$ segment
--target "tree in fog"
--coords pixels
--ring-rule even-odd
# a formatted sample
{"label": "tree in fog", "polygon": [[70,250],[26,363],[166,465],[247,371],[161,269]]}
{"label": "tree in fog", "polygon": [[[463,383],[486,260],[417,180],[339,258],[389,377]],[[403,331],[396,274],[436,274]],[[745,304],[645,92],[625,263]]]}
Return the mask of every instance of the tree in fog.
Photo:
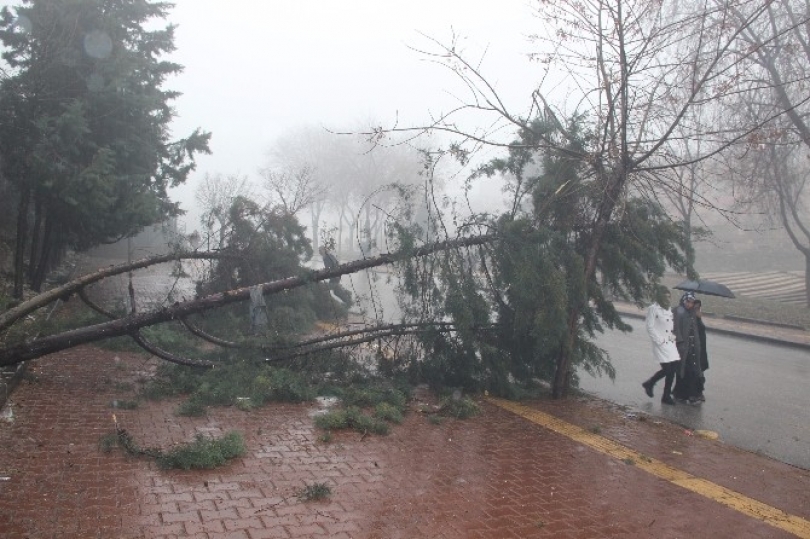
{"label": "tree in fog", "polygon": [[4,7],[0,15],[0,39],[9,76],[0,82],[0,121],[4,125],[0,139],[2,173],[16,190],[15,296],[21,297],[27,253],[32,287],[39,291],[48,270],[66,247],[82,248],[132,235],[144,227],[179,213],[177,204],[170,201],[166,190],[183,182],[194,165],[194,154],[208,151],[208,134],[196,131],[186,138],[172,140],[169,127],[174,114],[170,104],[178,93],[162,88],[168,77],[181,71],[181,66],[160,58],[174,50],[174,27],[158,28],[155,24],[167,16],[169,4],[140,0],[128,2],[25,0],[17,8]]}
{"label": "tree in fog", "polygon": [[[689,163],[673,151],[672,142],[715,138],[715,126],[696,121],[692,112],[729,96],[734,90],[733,70],[744,59],[731,52],[739,34],[728,30],[729,10],[724,6],[625,0],[610,3],[546,1],[536,3],[539,33],[533,37],[537,52],[532,56],[543,76],[527,105],[515,111],[486,77],[481,63],[469,57],[457,43],[434,42],[431,57],[457,74],[467,95],[457,107],[430,125],[417,128],[459,135],[457,147],[463,154],[464,144],[486,144],[516,149],[516,144],[503,138],[504,131],[520,133],[517,149],[526,144],[538,152],[552,152],[583,165],[578,177],[546,194],[539,207],[552,211],[568,197],[594,193],[582,203],[579,236],[580,269],[565,272],[571,290],[581,291],[568,298],[564,322],[565,329],[551,346],[556,353],[553,392],[556,397],[565,395],[576,363],[582,361],[583,344],[601,328],[599,320],[611,326],[616,322],[611,303],[604,295],[606,280],[601,264],[602,256],[621,256],[627,245],[608,242],[610,228],[628,211],[640,186],[672,182],[670,171]],[[700,162],[730,146],[749,132],[751,126],[743,126],[725,135],[720,144],[691,145],[691,162]],[[609,284],[619,296],[639,302],[653,295],[656,283],[652,274],[650,283],[630,286],[620,280]],[[742,28],[762,19],[767,10],[760,4],[744,16]],[[466,129],[458,120],[471,118],[486,128]],[[619,252],[602,253],[607,244]],[[570,125],[585,125],[579,132],[572,131]],[[675,193],[681,188],[670,184],[668,190]],[[555,127],[538,130],[538,125]]]}
{"label": "tree in fog", "polygon": [[745,5],[734,7],[732,14],[741,35],[738,53],[747,57],[746,71],[739,76],[739,98],[734,104],[733,111],[724,116],[726,125],[742,122],[762,124],[762,128],[750,133],[729,161],[730,170],[735,174],[739,197],[765,212],[783,227],[791,242],[805,259],[805,288],[810,308],[810,195],[807,184],[810,173],[810,101],[808,91],[810,83],[810,5],[796,0],[777,0],[766,4],[765,15],[753,24],[747,24],[748,16]]}
{"label": "tree in fog", "polygon": [[316,212],[315,204],[326,199],[326,189],[322,184],[318,183],[312,170],[305,165],[301,168],[296,170],[275,170],[267,168],[260,169],[259,173],[263,180],[263,186],[268,195],[268,204],[279,208],[293,216],[309,206]]}
{"label": "tree in fog", "polygon": [[196,202],[202,211],[200,221],[206,235],[201,239],[207,250],[218,249],[226,243],[226,235],[231,225],[230,218],[230,209],[237,198],[251,198],[253,188],[246,176],[233,175],[211,174],[206,173],[195,193]]}
{"label": "tree in fog", "polygon": [[375,145],[362,136],[331,133],[320,127],[302,127],[279,138],[268,151],[268,163],[262,170],[266,189],[278,200],[299,210],[306,207],[310,212],[314,246],[317,251],[321,223],[328,214],[337,233],[336,246],[341,250],[353,250],[357,245],[366,250],[384,239],[384,222],[390,210],[398,204],[399,186],[411,186],[422,181],[421,173],[424,168],[419,151],[407,145]]}

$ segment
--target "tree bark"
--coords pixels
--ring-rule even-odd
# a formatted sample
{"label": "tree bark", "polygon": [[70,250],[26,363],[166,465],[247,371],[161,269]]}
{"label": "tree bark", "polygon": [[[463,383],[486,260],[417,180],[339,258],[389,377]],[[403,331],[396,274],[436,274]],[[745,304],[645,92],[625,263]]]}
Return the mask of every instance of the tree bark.
{"label": "tree bark", "polygon": [[23,288],[25,276],[24,269],[25,248],[28,240],[28,214],[30,202],[31,190],[23,187],[20,197],[18,208],[16,237],[15,252],[14,279],[14,285],[13,296],[17,299],[22,299],[23,295]]}
{"label": "tree bark", "polygon": [[54,227],[52,218],[46,216],[45,221],[45,225],[42,240],[42,246],[40,254],[38,258],[38,262],[31,285],[34,291],[40,292],[45,279],[47,275],[55,242],[54,239]]}
{"label": "tree bark", "polygon": [[[602,239],[612,216],[617,201],[626,180],[626,174],[622,172],[617,172],[612,174],[608,181],[609,185],[605,191],[597,216],[589,243],[585,262],[583,286],[588,287],[596,272],[598,257],[602,243]],[[552,389],[552,395],[554,399],[563,398],[567,395],[572,374],[571,365],[576,343],[582,311],[586,306],[577,303],[571,306],[567,323],[567,334],[559,353]]]}
{"label": "tree bark", "polygon": [[40,294],[21,304],[0,314],[0,331],[3,331],[25,316],[58,299],[68,297],[89,285],[109,277],[135,270],[162,263],[182,259],[208,259],[229,258],[230,256],[215,252],[194,252],[190,253],[176,253],[143,259],[133,263],[109,267],[81,277],[63,285]]}
{"label": "tree bark", "polygon": [[34,280],[35,270],[37,266],[38,256],[40,248],[40,239],[42,219],[42,205],[39,197],[35,197],[34,222],[33,230],[31,236],[31,245],[28,269],[28,280],[31,284]]}

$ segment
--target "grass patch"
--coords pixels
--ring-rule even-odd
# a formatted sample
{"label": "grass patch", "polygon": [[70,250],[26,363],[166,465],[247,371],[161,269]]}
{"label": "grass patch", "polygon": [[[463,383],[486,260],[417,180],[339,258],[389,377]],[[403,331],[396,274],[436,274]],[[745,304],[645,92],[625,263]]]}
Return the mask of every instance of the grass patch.
{"label": "grass patch", "polygon": [[320,415],[315,418],[315,426],[328,431],[337,430],[353,429],[364,434],[369,433],[383,435],[387,435],[390,429],[388,423],[382,420],[371,417],[365,414],[357,407],[353,406],[349,406],[344,409],[336,410]]}
{"label": "grass patch", "polygon": [[401,424],[403,420],[403,415],[401,409],[398,408],[387,402],[382,402],[375,407],[374,416],[379,419],[392,422],[392,423]]}
{"label": "grass patch", "polygon": [[206,415],[206,406],[198,399],[194,398],[190,398],[179,405],[177,412],[178,415],[186,417],[201,417]]}
{"label": "grass patch", "polygon": [[441,402],[441,414],[445,416],[452,417],[459,419],[466,419],[480,414],[480,408],[477,403],[468,397],[464,397],[456,398],[452,396],[444,398]]}
{"label": "grass patch", "polygon": [[243,437],[238,432],[231,432],[220,438],[208,438],[198,434],[193,442],[176,447],[167,452],[162,452],[156,459],[159,466],[164,469],[180,468],[185,470],[192,469],[212,469],[220,466],[232,459],[243,456],[246,450]]}
{"label": "grass patch", "polygon": [[305,380],[303,375],[287,369],[272,367],[266,364],[248,360],[237,360],[231,363],[205,371],[196,370],[176,365],[164,365],[159,368],[158,375],[141,390],[141,397],[155,399],[186,394],[189,400],[182,406],[181,415],[195,415],[201,406],[236,406],[246,410],[264,405],[269,402],[299,402],[311,400],[316,396],[315,387]]}
{"label": "grass patch", "polygon": [[100,439],[99,444],[101,451],[108,453],[118,446],[128,453],[135,456],[144,456],[153,458],[162,469],[212,469],[220,466],[235,458],[243,456],[247,452],[243,437],[240,433],[233,431],[218,438],[205,436],[198,434],[192,442],[176,446],[167,451],[154,448],[142,448],[136,443],[125,429],[117,428],[115,433],[105,435]]}
{"label": "grass patch", "polygon": [[295,495],[302,501],[314,501],[326,499],[331,495],[331,488],[325,483],[316,483],[312,484],[308,484]]}

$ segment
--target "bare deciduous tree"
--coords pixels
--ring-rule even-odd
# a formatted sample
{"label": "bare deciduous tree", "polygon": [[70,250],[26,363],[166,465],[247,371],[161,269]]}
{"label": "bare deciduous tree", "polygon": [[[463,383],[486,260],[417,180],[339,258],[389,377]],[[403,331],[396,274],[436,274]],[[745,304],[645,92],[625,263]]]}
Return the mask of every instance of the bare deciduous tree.
{"label": "bare deciduous tree", "polygon": [[749,67],[739,89],[739,99],[735,104],[734,115],[726,115],[726,119],[742,116],[747,122],[763,122],[765,127],[745,139],[730,165],[733,171],[738,173],[745,197],[780,223],[794,246],[805,258],[805,286],[808,307],[810,307],[810,201],[806,186],[810,171],[810,162],[807,157],[810,146],[810,19],[810,3],[793,0],[776,0],[765,4],[765,15],[753,24],[749,24],[745,5],[734,7],[731,12],[741,34],[739,52],[748,58]]}
{"label": "bare deciduous tree", "polygon": [[280,206],[285,212],[291,215],[295,215],[303,209],[325,200],[328,190],[322,183],[318,182],[312,169],[305,164],[302,168],[294,170],[275,170],[268,168],[260,169],[259,174],[264,180],[264,187],[269,194],[269,204]]}
{"label": "bare deciduous tree", "polygon": [[[738,28],[728,30],[728,7],[636,0],[567,2],[554,0],[537,2],[536,14],[541,21],[541,32],[533,37],[538,50],[533,57],[544,73],[527,106],[517,113],[502,97],[483,72],[482,63],[469,59],[455,43],[445,44],[431,39],[434,49],[425,53],[450,69],[459,77],[467,94],[460,105],[427,126],[414,127],[408,131],[433,130],[462,136],[461,144],[510,146],[500,135],[517,131],[533,133],[537,150],[548,149],[588,164],[588,171],[581,181],[594,185],[600,195],[589,210],[588,234],[583,234],[583,280],[591,290],[598,290],[598,258],[606,229],[635,187],[643,183],[667,181],[677,176],[662,173],[706,159],[722,151],[758,127],[754,125],[741,125],[721,136],[714,126],[693,122],[695,109],[707,107],[733,92],[736,67],[748,57],[732,49],[743,29],[765,17],[766,7],[761,3],[745,3],[748,8]],[[572,375],[572,358],[584,314],[592,309],[587,303],[570,305],[567,320],[567,337],[560,344],[552,393],[557,397],[565,395]],[[572,150],[576,137],[566,131],[569,118],[580,118],[590,125],[586,146],[581,152]],[[698,154],[672,159],[671,145],[677,141],[694,141],[713,139],[718,143],[691,146]],[[548,133],[533,132],[532,120],[539,117],[558,126]],[[472,114],[480,116],[478,123],[488,129],[465,129],[459,120]],[[683,191],[676,185],[669,188],[671,192]]]}

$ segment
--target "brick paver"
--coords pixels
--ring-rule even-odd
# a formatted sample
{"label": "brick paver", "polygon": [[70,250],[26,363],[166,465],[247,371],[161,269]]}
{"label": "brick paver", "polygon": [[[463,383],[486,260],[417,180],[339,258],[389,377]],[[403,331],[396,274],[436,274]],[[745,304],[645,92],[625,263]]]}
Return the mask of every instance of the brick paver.
{"label": "brick paver", "polygon": [[[694,537],[777,538],[792,536],[636,468],[482,401],[482,415],[463,421],[447,419],[437,426],[415,410],[387,436],[363,436],[354,432],[336,432],[330,444],[322,443],[310,417],[317,404],[274,405],[244,413],[234,408],[213,408],[204,419],[175,416],[177,401],[149,402],[134,410],[113,409],[113,400],[133,398],[123,388],[148,372],[153,363],[137,356],[84,347],[31,362],[29,379],[22,382],[9,400],[15,419],[0,426],[0,486],[0,538],[156,538],[185,537],[249,539],[315,537],[360,538],[505,538],[509,537],[600,538]],[[682,428],[651,419],[645,420],[600,402],[574,398],[564,402],[538,401],[527,404],[592,430],[666,463],[806,519],[810,518],[810,473],[686,433]],[[235,429],[244,435],[249,454],[221,468],[208,471],[164,471],[149,460],[100,451],[100,437],[113,432],[112,412],[141,446],[165,447],[192,439],[197,432],[215,436]],[[333,492],[326,501],[301,502],[296,495],[306,484],[327,483]]]}

